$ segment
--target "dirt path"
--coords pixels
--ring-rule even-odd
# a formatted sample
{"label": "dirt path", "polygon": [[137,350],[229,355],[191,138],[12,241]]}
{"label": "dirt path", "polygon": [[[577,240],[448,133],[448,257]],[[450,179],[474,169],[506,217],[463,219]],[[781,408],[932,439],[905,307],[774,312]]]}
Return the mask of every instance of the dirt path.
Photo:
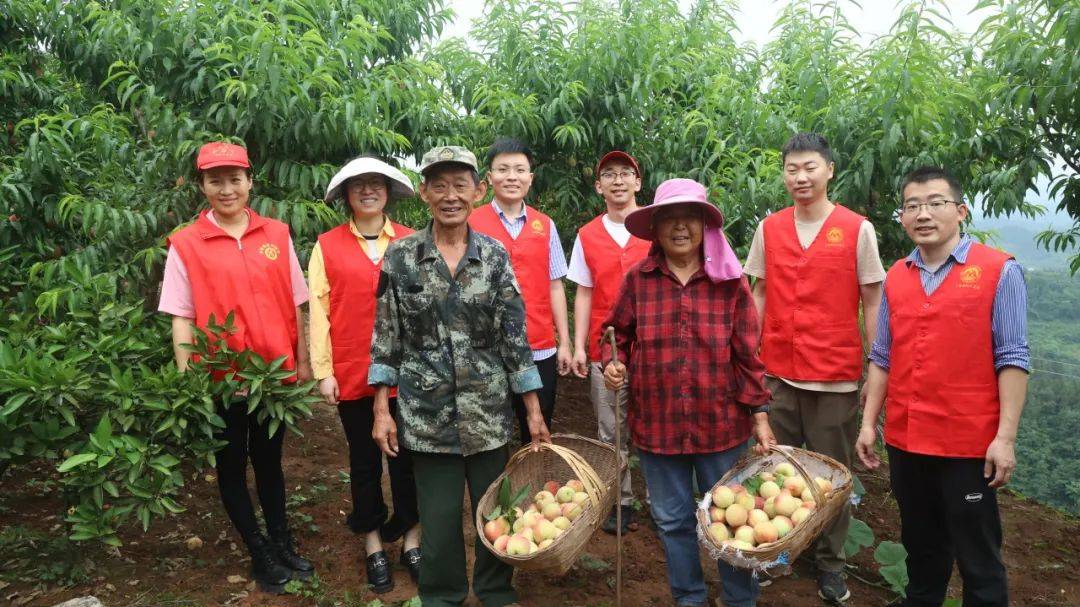
{"label": "dirt path", "polygon": [[[188,512],[154,524],[146,535],[137,529],[124,530],[122,551],[107,552],[96,546],[87,547],[79,564],[91,577],[66,588],[59,587],[52,566],[63,556],[49,553],[46,538],[62,533],[58,491],[38,481],[29,482],[31,470],[9,473],[0,487],[0,604],[48,606],[72,597],[94,594],[111,607],[220,605],[261,606],[335,605],[359,607],[376,597],[365,588],[361,542],[341,522],[349,508],[345,443],[336,414],[325,408],[304,424],[305,438],[287,438],[286,473],[290,494],[290,515],[303,552],[316,562],[320,582],[295,596],[275,597],[252,591],[246,581],[229,582],[230,576],[247,577],[248,561],[218,502],[215,482],[204,473],[189,476],[189,493],[183,501]],[[1013,606],[1080,606],[1080,522],[1020,497],[1002,495],[1003,514]],[[525,607],[613,605],[615,538],[598,531],[576,566],[562,579],[535,573],[520,573],[515,580]],[[624,606],[670,606],[663,551],[653,529],[645,523],[624,539]],[[871,525],[878,540],[898,540],[898,520],[884,472],[859,473],[869,493],[855,515]],[[561,381],[554,430],[593,436],[596,427],[585,381],[570,379]],[[813,569],[797,562],[794,573],[764,589],[759,604],[763,607],[818,605]],[[851,576],[852,607],[884,605],[892,596],[889,591]],[[411,598],[415,592],[405,571],[396,565],[400,546],[388,550],[395,565],[396,590],[379,598],[389,606]],[[879,582],[870,549],[854,558],[856,577]],[[712,597],[718,592],[716,567],[705,567]],[[644,496],[643,481],[634,469],[635,493]],[[17,538],[35,532],[40,539],[31,545]],[[192,537],[199,537],[203,546],[190,550],[185,543]],[[949,595],[959,597],[958,574]],[[471,524],[465,526],[471,544]]]}

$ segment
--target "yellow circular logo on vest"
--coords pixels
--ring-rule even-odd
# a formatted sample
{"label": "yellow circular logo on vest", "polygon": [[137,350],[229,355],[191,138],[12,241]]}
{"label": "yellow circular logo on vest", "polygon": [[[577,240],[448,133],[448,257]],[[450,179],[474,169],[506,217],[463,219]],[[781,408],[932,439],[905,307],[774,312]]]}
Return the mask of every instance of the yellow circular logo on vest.
{"label": "yellow circular logo on vest", "polygon": [[543,234],[543,226],[542,222],[538,219],[534,219],[531,224],[532,231],[537,234]]}
{"label": "yellow circular logo on vest", "polygon": [[844,236],[843,231],[838,227],[832,227],[826,234],[826,239],[829,244],[839,244],[843,242]]}
{"label": "yellow circular logo on vest", "polygon": [[275,245],[270,243],[266,243],[261,246],[259,250],[266,258],[272,261],[276,260],[279,256],[281,250]]}
{"label": "yellow circular logo on vest", "polygon": [[978,282],[981,276],[982,271],[979,266],[972,265],[972,266],[965,267],[961,273],[960,279],[962,283],[970,285]]}

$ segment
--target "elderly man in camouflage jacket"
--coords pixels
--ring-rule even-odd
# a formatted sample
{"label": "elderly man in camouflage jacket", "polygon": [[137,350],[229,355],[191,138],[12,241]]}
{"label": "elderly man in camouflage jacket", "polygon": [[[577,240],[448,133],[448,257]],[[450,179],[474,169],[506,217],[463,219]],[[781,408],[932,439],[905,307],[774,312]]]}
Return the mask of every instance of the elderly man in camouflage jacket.
{"label": "elderly man in camouflage jacket", "polygon": [[[534,445],[551,440],[535,394],[542,384],[526,339],[524,306],[506,250],[496,240],[468,229],[467,216],[487,191],[478,176],[475,156],[463,147],[434,148],[422,158],[420,192],[434,219],[425,229],[392,243],[385,254],[379,288],[368,383],[377,387],[373,436],[387,456],[394,457],[402,447],[413,455],[422,537],[419,594],[424,607],[460,606],[469,594],[462,526],[463,491],[467,481],[473,509],[506,465],[514,418],[508,396],[510,391],[523,395]],[[485,607],[502,607],[516,602],[511,568],[496,559],[476,541],[473,590]],[[394,385],[399,393],[397,421],[389,414],[388,395]]]}

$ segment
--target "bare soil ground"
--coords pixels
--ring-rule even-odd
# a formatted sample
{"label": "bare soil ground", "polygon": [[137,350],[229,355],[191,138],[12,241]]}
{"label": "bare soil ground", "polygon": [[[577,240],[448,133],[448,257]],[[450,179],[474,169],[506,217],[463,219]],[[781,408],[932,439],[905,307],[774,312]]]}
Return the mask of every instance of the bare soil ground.
{"label": "bare soil ground", "polygon": [[[124,547],[117,551],[89,545],[76,554],[56,554],[48,538],[62,535],[62,498],[43,472],[26,469],[9,472],[0,482],[0,604],[49,606],[70,598],[93,594],[110,607],[219,605],[262,606],[336,605],[358,607],[377,599],[394,606],[416,595],[406,571],[396,563],[400,546],[387,549],[395,566],[396,590],[378,598],[365,585],[362,542],[342,524],[349,507],[346,444],[335,412],[324,408],[302,425],[306,437],[287,437],[285,465],[290,494],[290,516],[303,552],[317,564],[318,580],[287,596],[272,596],[257,592],[247,580],[249,562],[219,503],[215,483],[207,471],[190,473],[184,513],[154,524],[146,534],[136,527],[123,532]],[[1012,604],[1020,607],[1080,605],[1080,521],[1005,491],[1001,498],[1005,531],[1005,558],[1010,574]],[[527,607],[614,605],[615,538],[598,531],[577,564],[562,578],[524,571],[515,576],[522,604]],[[645,512],[640,513],[645,522],[623,539],[623,606],[670,606],[663,550]],[[889,492],[886,470],[872,473],[858,471],[868,493],[855,515],[873,527],[877,540],[899,540],[899,523],[895,503]],[[560,384],[554,430],[592,436],[596,431],[586,382],[565,378]],[[762,589],[761,607],[819,605],[812,565],[799,561],[791,574]],[[853,559],[849,579],[852,607],[885,605],[893,596],[876,572],[871,550],[864,550]],[[705,567],[711,596],[716,598],[719,584],[715,567]],[[85,575],[73,576],[57,564],[74,562]],[[642,476],[632,471],[636,495],[645,496]],[[960,577],[955,574],[949,597],[960,597]],[[468,542],[472,541],[471,513],[466,509],[465,525]],[[198,537],[202,547],[189,548],[188,539]]]}

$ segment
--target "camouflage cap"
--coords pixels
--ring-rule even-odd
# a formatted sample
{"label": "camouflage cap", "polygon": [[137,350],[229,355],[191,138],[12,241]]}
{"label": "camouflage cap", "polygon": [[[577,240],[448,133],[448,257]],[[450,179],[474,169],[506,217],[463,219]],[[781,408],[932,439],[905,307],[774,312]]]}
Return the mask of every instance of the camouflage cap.
{"label": "camouflage cap", "polygon": [[422,174],[425,173],[434,166],[445,163],[455,163],[465,165],[478,172],[478,165],[477,160],[474,154],[466,148],[458,146],[440,146],[428,150],[422,157],[419,170]]}

